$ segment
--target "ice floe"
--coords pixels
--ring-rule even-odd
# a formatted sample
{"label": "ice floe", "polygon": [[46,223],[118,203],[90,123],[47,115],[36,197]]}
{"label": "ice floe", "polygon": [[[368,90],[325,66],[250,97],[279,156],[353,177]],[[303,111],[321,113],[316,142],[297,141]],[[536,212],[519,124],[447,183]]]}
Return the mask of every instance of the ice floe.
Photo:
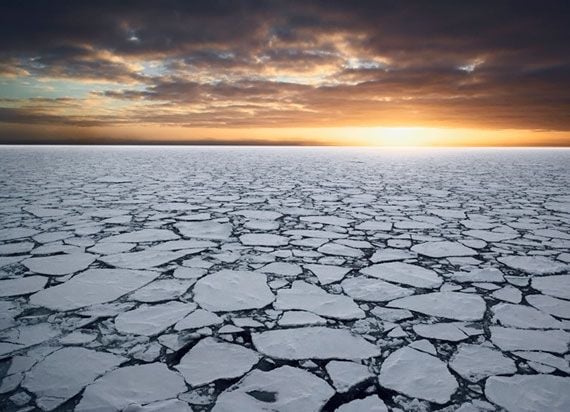
{"label": "ice floe", "polygon": [[266,275],[260,273],[241,271],[223,270],[203,277],[197,281],[193,289],[195,301],[205,309],[216,312],[217,311],[224,312],[260,308],[265,307],[274,301],[275,297],[268,286]]}
{"label": "ice floe", "polygon": [[548,276],[533,278],[531,282],[531,286],[544,294],[559,298],[566,299],[570,300],[570,275],[555,275],[551,276]]}
{"label": "ice floe", "polygon": [[570,341],[570,333],[560,330],[533,330],[498,327],[490,327],[491,337],[492,342],[504,351],[523,350],[539,350],[563,354],[567,352]]}
{"label": "ice floe", "polygon": [[71,254],[66,254],[42,257],[33,257],[22,261],[22,264],[26,266],[30,271],[41,274],[53,276],[61,276],[71,274],[86,269],[89,265],[95,261],[96,257],[95,255],[83,253],[75,253]]}
{"label": "ice floe", "polygon": [[226,240],[231,236],[233,228],[231,224],[227,223],[221,223],[213,221],[205,221],[201,222],[182,222],[175,225],[176,229],[186,238],[193,238],[215,240]]}
{"label": "ice floe", "polygon": [[510,358],[505,356],[499,351],[487,346],[468,344],[462,344],[458,346],[457,351],[452,357],[449,363],[449,367],[465,379],[471,382],[477,382],[489,376],[500,375],[510,375],[517,372],[517,368],[515,362]]}
{"label": "ice floe", "polygon": [[359,276],[346,279],[341,283],[343,290],[347,295],[356,300],[375,302],[384,302],[411,295],[415,292],[413,290],[397,286],[381,280]]}
{"label": "ice floe", "polygon": [[222,393],[218,398],[211,412],[225,412],[244,411],[259,412],[272,410],[286,412],[296,412],[300,411],[315,412],[320,411],[329,399],[334,395],[334,391],[324,380],[305,370],[288,366],[283,366],[269,371],[254,370],[237,383]]}
{"label": "ice floe", "polygon": [[250,233],[240,236],[240,240],[242,244],[249,246],[262,246],[275,247],[284,246],[289,243],[289,239],[284,236],[273,234]]}
{"label": "ice floe", "polygon": [[303,266],[316,275],[322,285],[326,285],[332,283],[342,280],[347,273],[350,272],[351,268],[348,268],[339,266],[318,264],[308,264]]}
{"label": "ice floe", "polygon": [[436,272],[416,265],[400,262],[390,262],[377,264],[367,267],[360,271],[366,275],[371,276],[391,282],[413,286],[419,288],[437,288],[442,284],[442,280]]}
{"label": "ice floe", "polygon": [[568,265],[562,262],[558,262],[543,256],[506,256],[504,257],[499,257],[497,260],[503,264],[513,269],[533,275],[546,275],[559,273],[568,270]]}
{"label": "ice floe", "polygon": [[174,301],[162,304],[149,306],[142,306],[136,309],[119,314],[115,320],[115,326],[118,331],[125,334],[132,334],[149,336],[153,336],[159,334],[184,317],[196,308],[195,304],[191,304]]}
{"label": "ice floe", "polygon": [[373,376],[366,366],[355,362],[345,361],[337,361],[333,360],[326,364],[326,370],[333,383],[333,385],[337,391],[341,393],[349,391],[353,387],[363,382],[372,378]]}
{"label": "ice floe", "polygon": [[103,256],[98,259],[100,260],[108,265],[119,268],[132,269],[145,269],[157,267],[181,258],[189,253],[185,251],[165,251],[153,249],[148,249],[142,251],[116,254]]}
{"label": "ice floe", "polygon": [[252,340],[255,347],[258,351],[268,356],[280,359],[344,359],[349,360],[364,359],[380,355],[380,349],[362,338],[352,334],[347,329],[338,329],[323,327],[306,327],[270,331],[252,334]]}
{"label": "ice floe", "polygon": [[432,293],[411,296],[391,301],[387,306],[406,309],[433,316],[464,321],[472,321],[482,319],[486,308],[485,301],[478,295],[456,292],[436,292]]}
{"label": "ice floe", "polygon": [[295,281],[289,289],[280,289],[277,293],[277,298],[274,304],[274,308],[282,310],[289,310],[293,309],[309,311],[321,316],[338,319],[356,319],[365,317],[365,314],[351,298],[341,294],[331,294],[317,286],[301,281]]}
{"label": "ice floe", "polygon": [[458,388],[458,382],[448,370],[446,364],[434,356],[408,347],[404,347],[393,352],[383,362],[378,380],[381,386],[404,394],[411,397],[423,399],[440,404],[446,404]]}
{"label": "ice floe", "polygon": [[435,242],[428,242],[419,244],[412,247],[411,250],[419,254],[434,258],[461,256],[473,256],[478,254],[476,251],[459,243],[448,241],[437,241]]}
{"label": "ice floe", "polygon": [[540,374],[541,375],[517,375],[508,377],[498,376],[490,377],[485,384],[485,394],[492,402],[509,411],[532,412],[541,411],[564,412],[570,410],[570,378]]}
{"label": "ice floe", "polygon": [[247,373],[260,359],[260,355],[254,351],[240,345],[228,343],[211,338],[204,338],[193,347],[180,361],[176,368],[181,373],[188,384],[194,387],[204,385],[219,379],[231,379],[240,377]]}
{"label": "ice floe", "polygon": [[102,242],[128,243],[153,242],[175,240],[180,237],[170,230],[158,229],[144,229],[137,231],[133,231],[107,237],[102,239]]}
{"label": "ice floe", "polygon": [[88,269],[62,284],[42,290],[31,296],[30,303],[34,305],[43,306],[53,310],[67,311],[87,306],[113,301],[126,294],[141,287],[157,278],[161,273],[153,271],[140,271],[120,269]]}
{"label": "ice floe", "polygon": [[128,366],[117,369],[102,376],[86,388],[79,403],[75,408],[75,412],[120,412],[132,404],[142,405],[157,401],[166,400],[174,398],[179,394],[188,390],[181,375],[170,370],[166,365],[159,363],[151,363],[151,364]]}
{"label": "ice floe", "polygon": [[93,382],[96,378],[117,367],[127,359],[110,353],[81,348],[75,348],[71,347],[58,350],[50,354],[34,366],[25,376],[22,386],[36,395],[35,403],[43,410],[52,410],[76,395],[86,386]]}
{"label": "ice floe", "polygon": [[24,295],[30,294],[38,291],[44,288],[47,283],[48,279],[42,276],[28,276],[26,277],[18,278],[14,279],[0,280],[0,297],[6,297]]}

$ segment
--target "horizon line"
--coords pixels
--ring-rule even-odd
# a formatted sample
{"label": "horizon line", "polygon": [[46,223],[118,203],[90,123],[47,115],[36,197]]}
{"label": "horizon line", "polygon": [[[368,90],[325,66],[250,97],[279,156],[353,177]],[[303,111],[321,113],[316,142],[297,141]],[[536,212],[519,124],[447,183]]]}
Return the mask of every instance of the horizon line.
{"label": "horizon line", "polygon": [[0,147],[22,147],[43,146],[66,147],[173,147],[279,147],[314,148],[356,148],[389,149],[413,148],[424,149],[531,149],[570,149],[570,145],[352,145],[330,144],[279,143],[172,143],[123,143],[85,143],[51,142],[47,143],[41,142],[9,143],[0,142]]}

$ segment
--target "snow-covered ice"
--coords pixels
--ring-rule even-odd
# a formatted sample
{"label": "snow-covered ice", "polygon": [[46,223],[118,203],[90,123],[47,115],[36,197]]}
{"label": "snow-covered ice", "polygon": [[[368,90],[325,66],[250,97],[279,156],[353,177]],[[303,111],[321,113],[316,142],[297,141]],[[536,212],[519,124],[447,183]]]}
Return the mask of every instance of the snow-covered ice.
{"label": "snow-covered ice", "polygon": [[65,254],[42,257],[35,257],[29,258],[23,261],[22,264],[27,267],[30,271],[44,275],[61,276],[71,274],[86,269],[89,265],[95,261],[96,256],[84,253],[78,253],[76,254]]}
{"label": "snow-covered ice", "polygon": [[1,147],[0,158],[0,410],[28,412],[35,410],[150,412],[232,411],[410,411],[569,410],[570,338],[570,150],[430,149],[411,151],[335,148],[127,147]]}
{"label": "snow-covered ice", "polygon": [[333,385],[337,391],[342,393],[348,391],[353,387],[373,377],[373,376],[365,365],[348,361],[336,361],[332,360],[326,366],[326,370],[333,383]]}
{"label": "snow-covered ice", "polygon": [[140,271],[121,269],[89,269],[77,275],[68,281],[58,285],[39,291],[30,297],[30,304],[43,306],[54,310],[66,311],[115,300],[124,295],[151,282],[159,276],[159,272],[145,270]]}
{"label": "snow-covered ice", "polygon": [[389,302],[390,307],[405,309],[433,316],[465,321],[472,321],[482,319],[486,308],[485,301],[479,295],[456,292],[434,292],[406,297]]}
{"label": "snow-covered ice", "polygon": [[86,412],[123,411],[128,406],[132,404],[144,405],[152,402],[176,398],[178,394],[185,392],[187,388],[181,375],[167,368],[165,364],[157,363],[129,366],[113,370],[86,387],[79,403],[75,408],[75,412]]}
{"label": "snow-covered ice", "polygon": [[282,366],[269,371],[254,370],[233,386],[221,394],[215,404],[211,412],[223,412],[246,411],[257,412],[268,411],[299,412],[297,411],[318,412],[334,394],[334,390],[322,379],[302,369],[286,366]]}
{"label": "snow-covered ice", "polygon": [[378,279],[363,277],[352,277],[344,280],[341,285],[346,294],[356,300],[376,302],[384,302],[411,295],[415,292],[411,289],[400,287]]}
{"label": "snow-covered ice", "polygon": [[510,411],[530,412],[541,411],[564,412],[570,410],[570,378],[541,374],[539,375],[516,375],[508,377],[499,376],[489,378],[485,384],[485,393],[489,400],[503,408]]}
{"label": "snow-covered ice", "polygon": [[374,345],[344,329],[336,329],[324,327],[306,327],[302,328],[275,330],[253,334],[252,337],[254,345],[258,351],[268,356],[280,359],[364,359],[380,355],[380,349]]}
{"label": "snow-covered ice", "polygon": [[195,301],[207,310],[224,312],[251,309],[256,309],[264,307],[270,304],[276,298],[267,285],[266,275],[258,273],[242,271],[223,270],[201,278],[197,281],[194,287],[194,295]]}
{"label": "snow-covered ice", "polygon": [[383,362],[379,378],[380,385],[411,397],[423,399],[440,404],[446,404],[458,388],[458,382],[448,370],[446,364],[434,356],[408,347],[403,347],[390,354],[387,359]]}
{"label": "snow-covered ice", "polygon": [[96,378],[117,367],[127,359],[105,352],[101,352],[83,348],[70,347],[61,349],[52,353],[36,364],[25,376],[22,386],[37,396],[36,403],[42,410],[52,410],[81,391],[84,387],[93,382]]}
{"label": "snow-covered ice", "polygon": [[331,294],[317,286],[301,281],[295,281],[289,289],[280,289],[277,293],[277,298],[274,304],[275,309],[286,310],[296,309],[309,311],[324,317],[347,320],[361,318],[365,317],[365,314],[351,298],[342,294]]}
{"label": "snow-covered ice", "polygon": [[260,355],[253,351],[240,345],[219,341],[209,337],[203,339],[190,350],[180,361],[176,368],[184,377],[187,383],[193,387],[204,385],[219,379],[230,379],[240,377],[249,371],[260,359]]}
{"label": "snow-covered ice", "polygon": [[155,305],[142,306],[136,309],[119,314],[115,320],[115,326],[118,331],[125,334],[132,334],[150,336],[159,334],[184,317],[196,308],[196,304],[173,301],[171,302]]}
{"label": "snow-covered ice", "polygon": [[388,281],[413,286],[419,288],[436,288],[440,286],[443,280],[434,271],[415,265],[399,262],[392,262],[390,263],[381,263],[363,269],[360,271],[366,275],[371,276]]}
{"label": "snow-covered ice", "polygon": [[489,376],[500,375],[509,375],[517,372],[517,368],[513,360],[505,356],[499,351],[488,346],[468,344],[462,344],[458,346],[457,352],[453,356],[449,363],[449,367],[470,382],[476,382]]}

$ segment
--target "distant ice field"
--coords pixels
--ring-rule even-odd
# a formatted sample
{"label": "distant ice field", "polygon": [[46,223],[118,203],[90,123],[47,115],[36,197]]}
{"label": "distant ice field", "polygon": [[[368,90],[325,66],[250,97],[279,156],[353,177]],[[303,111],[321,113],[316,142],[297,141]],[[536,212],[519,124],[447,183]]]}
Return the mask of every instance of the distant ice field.
{"label": "distant ice field", "polygon": [[0,146],[0,410],[159,412],[222,411],[483,411],[570,411],[570,149],[419,149],[268,147]]}

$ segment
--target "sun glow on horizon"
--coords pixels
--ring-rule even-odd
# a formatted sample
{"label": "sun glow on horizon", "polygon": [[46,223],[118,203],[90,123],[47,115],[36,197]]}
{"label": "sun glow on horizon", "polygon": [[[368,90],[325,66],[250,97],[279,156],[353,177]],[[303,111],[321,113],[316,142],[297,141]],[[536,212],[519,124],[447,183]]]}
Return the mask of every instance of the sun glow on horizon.
{"label": "sun glow on horizon", "polygon": [[94,127],[75,127],[54,125],[46,126],[31,125],[26,128],[30,135],[44,134],[45,140],[26,141],[18,128],[5,128],[6,133],[15,135],[14,140],[7,143],[42,143],[109,144],[190,144],[268,145],[337,146],[400,147],[489,146],[497,147],[506,146],[531,146],[536,147],[569,146],[570,136],[569,132],[508,129],[500,130],[467,128],[421,127],[417,126],[403,127],[356,127],[352,126],[330,127],[321,127],[223,128],[219,127],[195,128],[159,125],[155,124],[137,126],[129,125]]}

